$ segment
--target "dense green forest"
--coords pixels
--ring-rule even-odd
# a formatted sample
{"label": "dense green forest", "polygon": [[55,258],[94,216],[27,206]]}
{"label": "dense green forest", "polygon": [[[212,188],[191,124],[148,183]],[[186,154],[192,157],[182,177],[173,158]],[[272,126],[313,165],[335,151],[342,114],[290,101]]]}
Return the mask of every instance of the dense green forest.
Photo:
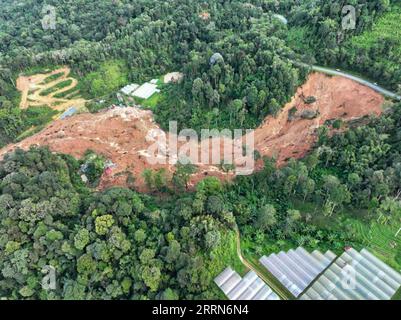
{"label": "dense green forest", "polygon": [[[0,297],[14,298],[67,299],[112,299],[119,298],[142,299],[173,299],[212,298],[220,295],[212,285],[213,276],[224,266],[222,260],[215,257],[222,254],[220,246],[227,246],[226,239],[235,223],[232,213],[209,206],[207,201],[223,188],[217,180],[207,180],[197,188],[197,207],[193,202],[193,195],[189,194],[166,201],[137,193],[128,189],[113,188],[101,193],[92,192],[83,185],[78,174],[80,164],[71,157],[51,154],[47,149],[32,149],[27,152],[19,151],[6,157],[0,164],[0,216],[1,220],[0,253]],[[42,270],[48,264],[57,269],[58,290],[46,291],[41,288]]]}
{"label": "dense green forest", "polygon": [[[270,251],[298,245],[311,249],[322,248],[340,252],[345,245],[366,246],[375,251],[372,232],[383,238],[382,249],[374,252],[395,268],[401,268],[400,240],[387,240],[401,218],[399,197],[401,193],[401,105],[397,104],[382,117],[366,119],[367,123],[329,137],[326,130],[320,130],[319,140],[312,153],[300,161],[291,160],[286,167],[278,169],[274,159],[264,159],[264,169],[248,177],[239,177],[232,183],[223,185],[217,179],[207,178],[191,192],[186,191],[187,178],[194,168],[181,166],[169,182],[162,172],[144,172],[153,194],[141,194],[132,189],[114,188],[99,192],[83,184],[79,175],[80,166],[86,161],[52,153],[46,149],[17,150],[0,161],[0,298],[21,299],[194,299],[223,298],[211,280],[228,264],[241,269],[234,246],[234,230],[239,227],[247,256],[257,258]],[[165,128],[171,120],[178,120],[180,127],[254,128],[269,114],[275,115],[307,76],[307,70],[293,64],[295,60],[352,69],[380,81],[390,88],[396,88],[401,79],[400,32],[393,32],[400,12],[395,1],[324,1],[256,0],[250,1],[174,0],[166,2],[149,0],[47,1],[33,0],[22,2],[4,0],[0,14],[0,147],[11,142],[33,125],[49,120],[53,114],[46,108],[20,110],[15,82],[20,73],[28,74],[67,64],[79,80],[79,88],[88,100],[107,97],[129,82],[142,82],[172,71],[182,71],[184,75],[183,83],[165,86],[155,112],[156,120]],[[346,4],[356,5],[358,18],[355,30],[341,31],[341,9]],[[56,290],[46,291],[41,288],[42,270],[47,265],[55,266],[59,284]],[[48,31],[41,28],[42,8],[45,3],[56,8],[57,29]],[[102,167],[94,161],[90,184],[95,186]],[[288,18],[288,26],[274,18],[272,13],[280,13]]]}
{"label": "dense green forest", "polygon": [[[21,48],[25,48],[35,53],[66,48],[79,40],[95,41],[101,41],[108,35],[121,29],[127,24],[128,20],[143,13],[145,9],[143,1],[130,1],[126,0],[112,1],[95,1],[77,0],[73,1],[63,0],[53,0],[47,1],[29,0],[21,2],[10,0],[3,0],[2,5],[2,10],[0,14],[1,21],[0,46],[0,52],[4,52],[11,56],[16,56]],[[55,7],[56,28],[50,33],[42,27],[41,21],[45,15],[51,14],[50,10],[45,10],[49,6]],[[148,0],[147,7],[152,3]]]}

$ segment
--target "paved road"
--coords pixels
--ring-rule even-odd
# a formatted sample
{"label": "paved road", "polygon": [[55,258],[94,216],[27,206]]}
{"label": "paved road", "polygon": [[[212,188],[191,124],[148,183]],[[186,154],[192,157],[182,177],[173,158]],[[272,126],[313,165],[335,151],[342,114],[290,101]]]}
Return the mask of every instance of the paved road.
{"label": "paved road", "polygon": [[329,75],[340,76],[353,80],[363,85],[367,86],[380,93],[387,97],[401,101],[401,96],[378,85],[362,78],[355,76],[345,72],[332,69],[324,67],[316,66],[312,66],[304,63],[298,62],[292,62],[295,64],[299,66],[307,67],[315,71],[327,74]]}
{"label": "paved road", "polygon": [[238,229],[236,229],[237,254],[241,262],[249,269],[255,272],[282,300],[289,300],[289,296],[287,292],[286,292],[281,288],[278,287],[271,278],[267,277],[268,276],[262,273],[250,262],[243,257],[241,248],[240,233]]}

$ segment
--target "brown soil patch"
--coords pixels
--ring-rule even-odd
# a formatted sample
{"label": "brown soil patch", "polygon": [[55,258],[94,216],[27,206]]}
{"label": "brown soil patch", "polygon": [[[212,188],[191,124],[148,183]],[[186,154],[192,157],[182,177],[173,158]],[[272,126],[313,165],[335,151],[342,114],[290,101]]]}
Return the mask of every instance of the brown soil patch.
{"label": "brown soil patch", "polygon": [[[255,130],[255,148],[260,151],[262,155],[276,156],[280,166],[289,158],[302,158],[308,153],[316,141],[316,130],[328,120],[341,119],[346,122],[357,119],[367,115],[374,115],[379,116],[382,112],[382,106],[385,100],[380,94],[369,88],[359,84],[351,80],[341,77],[330,77],[320,73],[312,73],[305,84],[298,89],[296,94],[288,104],[282,109],[277,117],[267,117],[265,121],[260,127]],[[297,107],[297,114],[301,114],[305,110],[319,111],[319,115],[315,119],[309,120],[298,118],[293,121],[288,121],[289,112],[293,107]],[[311,104],[304,103],[304,98],[311,96],[316,97],[316,102]]]}
{"label": "brown soil patch", "polygon": [[[76,87],[78,83],[76,79],[69,77],[70,71],[69,67],[64,67],[45,74],[38,74],[31,76],[20,76],[17,80],[17,88],[21,93],[21,99],[20,108],[25,109],[29,107],[41,106],[45,105],[59,111],[63,111],[73,106],[77,108],[85,106],[86,100],[79,98],[72,99],[64,98],[56,98],[53,96]],[[70,80],[73,82],[68,86],[44,96],[40,95],[42,92],[66,80]],[[48,77],[59,73],[63,73],[63,75],[57,79],[51,82],[45,84],[43,81]]]}
{"label": "brown soil patch", "polygon": [[[152,113],[134,107],[112,109],[96,114],[80,114],[64,120],[57,120],[41,132],[17,144],[8,146],[0,150],[0,157],[18,147],[26,149],[31,145],[47,145],[53,151],[70,154],[76,157],[82,157],[86,150],[90,149],[107,157],[117,164],[111,175],[104,175],[100,187],[119,186],[126,185],[126,171],[132,172],[137,179],[137,186],[140,190],[144,191],[144,182],[140,175],[145,168],[159,169],[164,166],[171,174],[175,168],[171,165],[150,165],[147,160],[146,149],[154,143],[149,137],[149,130],[159,130],[158,125],[154,122]],[[289,158],[301,158],[309,152],[317,139],[316,129],[328,120],[341,118],[345,121],[350,121],[371,114],[380,115],[384,98],[373,90],[350,80],[340,77],[330,77],[316,73],[311,75],[306,83],[298,89],[291,102],[286,105],[277,117],[267,117],[265,122],[255,132],[255,147],[263,155],[276,156],[280,166]],[[199,172],[193,176],[192,185],[207,175],[214,176],[227,180],[233,177],[233,173],[228,174],[220,171],[216,166],[208,166],[198,162]],[[292,121],[288,121],[288,111],[296,105],[299,114],[304,110],[316,110],[320,113],[315,119],[307,120],[298,117]],[[317,99],[314,104],[305,104],[304,97],[313,96]]]}
{"label": "brown soil patch", "polygon": [[[86,150],[90,149],[105,156],[117,165],[111,176],[104,174],[99,189],[116,185],[125,186],[128,170],[136,176],[138,189],[144,191],[144,182],[141,175],[145,168],[151,168],[155,170],[165,167],[171,175],[174,170],[174,165],[150,165],[147,160],[147,148],[155,143],[148,138],[150,130],[161,130],[153,120],[153,113],[133,107],[127,108],[113,108],[95,115],[87,113],[74,116],[65,120],[57,120],[43,131],[16,144],[7,146],[0,151],[1,158],[8,152],[18,148],[27,149],[32,145],[49,146],[52,151],[69,154],[77,158],[83,157]],[[202,166],[200,163],[200,169],[197,177],[194,177],[193,184],[204,177],[204,172],[210,172],[210,176],[216,175],[224,177],[224,173],[220,173],[216,167]]]}

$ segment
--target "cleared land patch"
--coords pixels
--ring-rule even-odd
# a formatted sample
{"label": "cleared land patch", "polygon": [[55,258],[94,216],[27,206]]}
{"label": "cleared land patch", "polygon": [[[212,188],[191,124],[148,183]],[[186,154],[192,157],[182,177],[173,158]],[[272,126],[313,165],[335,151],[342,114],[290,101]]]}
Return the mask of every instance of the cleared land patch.
{"label": "cleared land patch", "polygon": [[[147,160],[147,148],[155,143],[147,139],[150,129],[160,129],[154,121],[152,112],[129,107],[112,109],[93,114],[81,114],[62,121],[56,121],[51,125],[41,132],[19,143],[0,150],[0,156],[18,147],[25,149],[34,144],[48,146],[54,151],[70,154],[76,157],[82,157],[86,150],[90,149],[112,160],[117,166],[111,175],[105,175],[102,179],[100,188],[126,185],[126,172],[130,172],[137,177],[136,186],[141,190],[146,190],[144,181],[141,177],[143,170],[147,168],[157,170],[163,167],[171,174],[174,170],[174,166],[168,164],[162,165],[151,165]],[[299,88],[292,100],[285,106],[277,117],[268,117],[263,125],[255,130],[255,147],[261,155],[276,156],[279,164],[283,166],[289,158],[302,158],[310,151],[317,139],[316,130],[328,120],[337,119],[342,119],[345,123],[371,114],[380,115],[382,111],[381,107],[384,101],[383,97],[371,89],[343,77],[330,77],[314,72],[303,86]],[[216,176],[223,180],[234,178],[234,172],[224,172],[218,167],[198,163],[199,170],[192,178],[191,185],[201,180],[207,175]],[[290,113],[295,105],[298,115],[306,111],[319,111],[314,119],[305,119],[298,117],[289,122]],[[317,100],[313,103],[306,103],[304,98],[312,96]],[[263,163],[258,163],[256,168]]]}
{"label": "cleared land patch", "polygon": [[74,98],[67,98],[67,94],[63,95],[66,91],[70,93],[76,91],[76,87],[79,81],[69,76],[70,70],[67,66],[53,71],[49,73],[42,73],[26,76],[20,76],[17,80],[17,89],[22,92],[21,96],[20,109],[26,109],[30,107],[47,106],[59,112],[61,112],[72,106],[79,108],[83,107],[87,101],[79,96],[74,96]]}
{"label": "cleared land patch", "polygon": [[48,96],[55,92],[59,92],[60,90],[70,86],[74,82],[70,79],[68,79],[58,83],[52,87],[49,88],[40,92],[40,95],[43,96]]}
{"label": "cleared land patch", "polygon": [[[393,42],[397,44],[394,48],[394,54],[400,57],[401,53],[401,34],[400,30],[401,12],[401,6],[394,6],[391,11],[385,14],[376,21],[373,26],[372,30],[367,31],[358,36],[352,38],[351,43],[357,47],[372,48],[380,41],[384,40]],[[388,57],[384,57],[383,60],[389,59]]]}

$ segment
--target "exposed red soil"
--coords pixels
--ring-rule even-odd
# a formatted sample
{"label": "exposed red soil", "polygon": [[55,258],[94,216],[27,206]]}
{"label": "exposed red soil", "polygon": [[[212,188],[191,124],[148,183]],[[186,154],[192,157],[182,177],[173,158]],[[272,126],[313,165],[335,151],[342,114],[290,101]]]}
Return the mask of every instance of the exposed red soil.
{"label": "exposed red soil", "polygon": [[[131,171],[136,178],[136,187],[143,192],[145,188],[141,174],[145,168],[157,169],[165,167],[171,175],[175,166],[168,164],[149,165],[146,156],[146,149],[155,142],[149,138],[149,130],[159,130],[158,125],[154,122],[152,112],[134,108],[117,108],[104,111],[97,114],[80,114],[64,120],[57,120],[41,132],[17,144],[7,146],[0,151],[0,157],[18,147],[26,150],[32,145],[49,146],[52,151],[69,154],[78,158],[82,157],[88,148],[103,155],[118,165],[110,174],[104,174],[99,189],[111,186],[126,186],[127,171]],[[322,74],[314,73],[303,86],[298,89],[296,94],[292,99],[282,110],[277,117],[267,117],[264,123],[255,130],[255,148],[263,155],[276,156],[279,165],[283,164],[290,158],[302,158],[310,151],[317,139],[316,129],[328,120],[341,118],[345,121],[357,119],[369,114],[380,115],[382,111],[381,107],[384,101],[383,97],[371,89],[345,78],[339,77],[329,77]],[[198,173],[192,176],[191,185],[208,175],[215,176],[225,180],[231,179],[235,174],[222,172],[215,166],[210,166],[197,163],[199,167]],[[288,113],[295,105],[298,114],[307,109],[319,111],[319,115],[310,121],[299,117],[292,121],[288,121]],[[312,96],[316,98],[316,102],[312,104],[305,104],[304,97]]]}
{"label": "exposed red soil", "polygon": [[[315,73],[311,75],[306,83],[298,89],[296,94],[288,104],[282,109],[277,117],[267,117],[262,125],[255,130],[255,149],[259,150],[262,155],[275,156],[280,166],[289,158],[303,158],[310,150],[317,138],[316,131],[320,126],[324,125],[327,120],[340,119],[346,122],[360,118],[367,115],[381,115],[384,99],[380,94],[369,88],[361,85],[351,80],[341,77],[330,77],[320,73]],[[297,107],[297,116],[305,110],[319,111],[319,115],[314,119],[310,120],[298,118],[293,121],[288,121],[289,112],[293,107]],[[304,103],[304,98],[311,96],[316,97],[316,102],[311,104]]]}

